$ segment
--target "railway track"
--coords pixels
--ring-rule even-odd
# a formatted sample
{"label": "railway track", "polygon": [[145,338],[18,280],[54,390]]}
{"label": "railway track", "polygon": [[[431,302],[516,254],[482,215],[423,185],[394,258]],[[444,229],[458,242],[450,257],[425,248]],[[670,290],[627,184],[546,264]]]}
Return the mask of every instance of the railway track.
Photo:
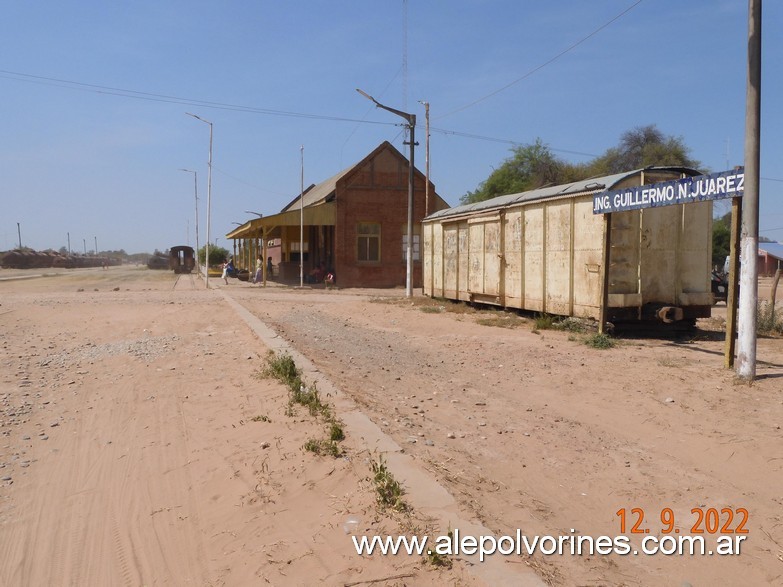
{"label": "railway track", "polygon": [[181,274],[176,274],[176,278],[172,287],[172,290],[185,290],[190,291],[196,289],[195,276],[191,273],[179,273]]}

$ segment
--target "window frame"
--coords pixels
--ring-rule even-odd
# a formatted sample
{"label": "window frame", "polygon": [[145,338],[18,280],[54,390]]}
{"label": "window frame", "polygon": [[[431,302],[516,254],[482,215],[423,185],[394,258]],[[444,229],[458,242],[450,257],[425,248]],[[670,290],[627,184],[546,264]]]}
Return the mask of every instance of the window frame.
{"label": "window frame", "polygon": [[[356,259],[358,264],[369,265],[377,265],[381,263],[382,256],[382,252],[381,248],[382,242],[381,238],[382,234],[382,226],[380,222],[372,221],[358,221],[356,227]],[[377,242],[377,258],[369,259],[372,248],[370,244],[373,239]],[[367,258],[361,259],[361,248],[363,239],[366,243],[366,248],[365,252]],[[377,228],[373,233],[362,229],[371,226]]]}

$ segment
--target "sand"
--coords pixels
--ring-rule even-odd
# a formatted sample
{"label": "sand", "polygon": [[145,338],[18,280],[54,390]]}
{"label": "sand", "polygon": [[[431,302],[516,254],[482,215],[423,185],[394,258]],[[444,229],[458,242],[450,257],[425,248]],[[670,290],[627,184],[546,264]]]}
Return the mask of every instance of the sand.
{"label": "sand", "polygon": [[[782,473],[783,339],[758,339],[758,378],[752,386],[738,384],[724,368],[718,320],[703,324],[696,338],[627,338],[611,350],[587,348],[582,334],[534,329],[530,319],[504,329],[485,313],[460,312],[419,297],[405,301],[402,290],[303,290],[210,280],[211,291],[194,278],[132,267],[61,272],[56,275],[0,282],[0,585],[541,585],[777,584],[783,576]],[[448,556],[449,568],[426,556],[357,555],[351,536],[465,533],[500,535],[619,536],[621,509],[633,523],[632,508],[643,508],[649,535],[662,537],[661,512],[671,510],[683,535],[691,533],[697,510],[749,511],[740,556],[529,555]],[[319,456],[302,448],[309,438],[324,436],[324,425],[300,406],[290,409],[287,389],[278,381],[258,376],[269,350],[289,353],[345,426],[342,457]],[[382,455],[406,492],[407,514],[379,507],[370,468]],[[625,530],[635,548],[646,535],[630,533]]]}

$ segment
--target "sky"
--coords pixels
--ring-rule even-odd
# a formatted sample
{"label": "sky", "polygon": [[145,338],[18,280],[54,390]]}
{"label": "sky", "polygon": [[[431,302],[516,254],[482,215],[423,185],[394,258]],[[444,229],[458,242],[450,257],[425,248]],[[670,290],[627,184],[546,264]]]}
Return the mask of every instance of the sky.
{"label": "sky", "polygon": [[[197,207],[200,245],[206,240],[210,127],[213,131],[210,243],[228,247],[225,234],[256,215],[277,213],[299,194],[303,174],[305,187],[319,183],[361,160],[385,140],[405,154],[403,119],[379,108],[355,91],[358,87],[385,105],[417,116],[415,165],[425,170],[425,101],[430,104],[430,176],[439,195],[454,206],[509,157],[513,147],[541,140],[562,160],[585,162],[617,145],[623,132],[653,123],[663,134],[682,138],[704,170],[721,171],[743,164],[749,3],[739,0],[387,0],[383,1],[141,0],[130,2],[43,0],[35,2],[3,2],[0,34],[0,251],[22,245],[41,250],[71,245],[72,250],[146,252],[194,242]],[[783,2],[766,1],[763,14],[760,215],[760,236],[783,241],[783,86]],[[715,211],[729,211],[725,201]]]}

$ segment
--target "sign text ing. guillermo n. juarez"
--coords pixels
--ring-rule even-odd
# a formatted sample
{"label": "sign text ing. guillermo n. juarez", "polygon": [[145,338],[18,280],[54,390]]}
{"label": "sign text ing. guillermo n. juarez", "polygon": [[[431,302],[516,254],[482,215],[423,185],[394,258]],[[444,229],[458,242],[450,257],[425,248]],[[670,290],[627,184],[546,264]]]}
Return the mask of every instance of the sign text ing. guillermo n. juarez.
{"label": "sign text ing. guillermo n. juarez", "polygon": [[593,196],[593,214],[602,214],[637,209],[739,197],[744,194],[744,168],[733,170],[640,186],[633,186],[622,189],[598,193]]}

